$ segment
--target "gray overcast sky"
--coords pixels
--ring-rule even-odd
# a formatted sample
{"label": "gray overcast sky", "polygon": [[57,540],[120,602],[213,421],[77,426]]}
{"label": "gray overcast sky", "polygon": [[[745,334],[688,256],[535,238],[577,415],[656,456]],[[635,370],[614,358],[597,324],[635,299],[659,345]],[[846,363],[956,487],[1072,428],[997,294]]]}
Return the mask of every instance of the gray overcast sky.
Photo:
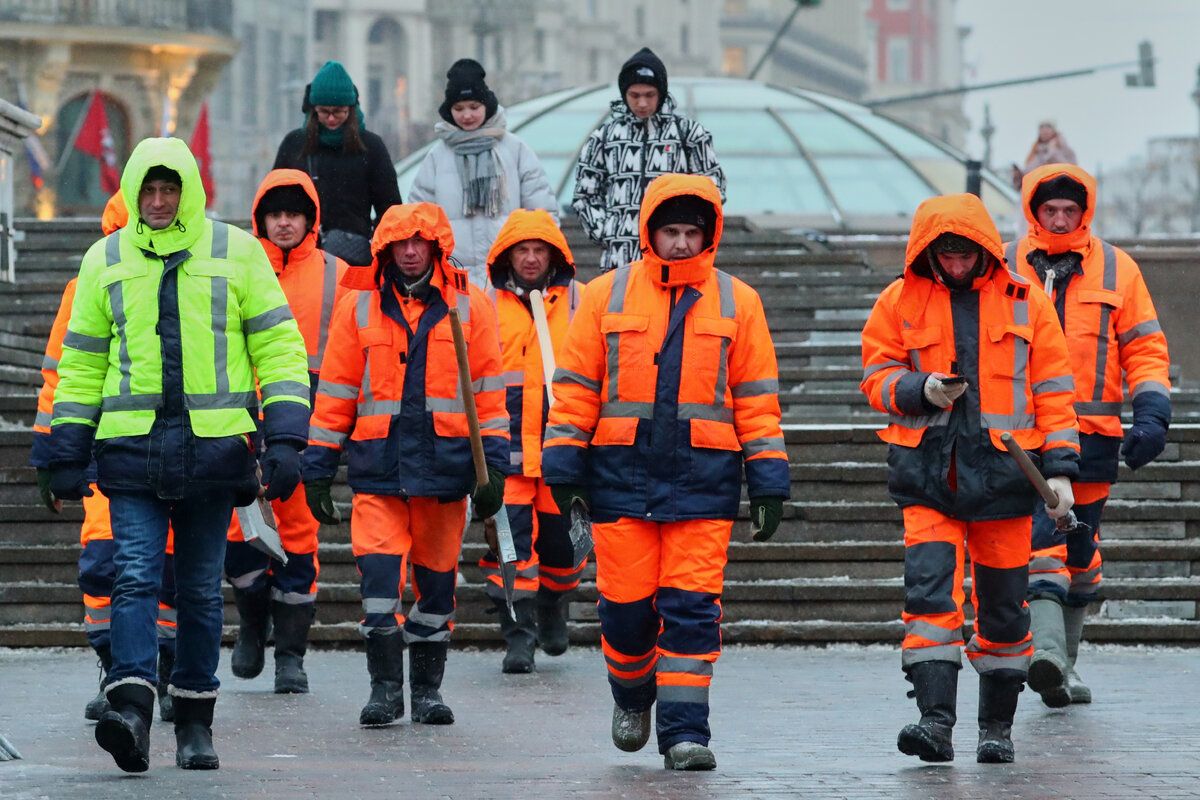
{"label": "gray overcast sky", "polygon": [[973,125],[966,144],[969,155],[982,157],[983,104],[988,102],[996,131],[993,141],[993,167],[1004,176],[1008,162],[1023,162],[1042,118],[1054,119],[1085,169],[1113,168],[1144,152],[1146,139],[1159,136],[1198,134],[1200,114],[1191,97],[1200,61],[1200,0],[957,0],[958,23],[972,28],[963,46],[967,85],[1135,60],[1139,40],[1151,40],[1156,58],[1157,88],[1125,88],[1123,70],[1107,70],[1092,75],[966,94],[965,110]]}

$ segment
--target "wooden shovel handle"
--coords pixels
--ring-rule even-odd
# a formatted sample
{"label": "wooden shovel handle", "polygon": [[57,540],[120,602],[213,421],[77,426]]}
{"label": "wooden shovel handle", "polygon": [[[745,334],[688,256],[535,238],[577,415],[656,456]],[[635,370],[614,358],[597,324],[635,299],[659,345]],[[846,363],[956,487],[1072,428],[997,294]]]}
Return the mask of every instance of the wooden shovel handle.
{"label": "wooden shovel handle", "polygon": [[1000,438],[1023,472],[1034,486],[1045,503],[1052,508],[1057,507],[1059,500],[1057,494],[1048,484],[1045,478],[1032,462],[1028,455],[1009,432],[1003,432]]}
{"label": "wooden shovel handle", "polygon": [[489,482],[480,428],[471,379],[468,355],[462,325],[456,308],[448,311],[457,360],[460,389],[468,425],[471,449],[477,484],[481,488]]}

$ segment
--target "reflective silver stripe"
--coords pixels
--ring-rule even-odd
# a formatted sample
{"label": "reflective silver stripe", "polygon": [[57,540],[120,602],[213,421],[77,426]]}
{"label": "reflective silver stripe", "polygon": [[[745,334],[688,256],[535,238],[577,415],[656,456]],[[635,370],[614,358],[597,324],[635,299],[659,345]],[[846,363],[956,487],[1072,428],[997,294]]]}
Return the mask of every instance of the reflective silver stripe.
{"label": "reflective silver stripe", "polygon": [[379,400],[381,401],[369,400],[371,401],[362,401],[357,404],[357,415],[360,417],[378,415],[397,415],[401,412],[402,401],[398,400],[392,401]]}
{"label": "reflective silver stripe", "polygon": [[215,389],[216,393],[225,393],[229,391],[227,322],[228,278],[214,275],[210,280],[211,290],[210,314],[214,339],[213,350]]}
{"label": "reflective silver stripe", "polygon": [[185,402],[189,409],[202,410],[231,409],[240,408],[244,409],[254,407],[257,403],[257,394],[253,391],[245,392],[193,393],[185,393]]}
{"label": "reflective silver stripe", "polygon": [[[1099,324],[1096,333],[1098,338],[1096,356],[1094,386],[1092,400],[1097,403],[1103,400],[1109,343],[1109,325],[1112,308],[1106,304],[1101,304]],[[1110,291],[1116,292],[1116,258],[1114,248],[1106,242],[1101,241],[1104,265],[1103,288]]]}
{"label": "reflective silver stripe", "polygon": [[283,592],[278,589],[273,588],[271,592],[271,599],[286,605],[307,605],[315,602],[316,592],[307,593],[287,592]]}
{"label": "reflective silver stripe", "polygon": [[461,323],[465,324],[470,321],[470,297],[468,293],[461,292],[456,295],[456,305]]}
{"label": "reflective silver stripe", "polygon": [[328,336],[328,330],[335,301],[337,285],[337,268],[336,257],[331,253],[325,251],[324,258],[323,290],[321,312],[318,333],[318,341],[317,352],[315,356],[316,366],[311,365],[314,357],[310,357],[310,368],[319,369],[324,354]]}
{"label": "reflective silver stripe", "polygon": [[1131,328],[1124,333],[1118,336],[1118,342],[1119,346],[1124,347],[1130,342],[1138,338],[1162,332],[1162,328],[1160,322],[1156,319],[1152,319],[1139,324]]}
{"label": "reflective silver stripe", "polygon": [[[1025,391],[1027,381],[1026,374],[1028,364],[1029,342],[1019,336],[1013,335],[1013,377],[1011,387],[1013,404],[1012,408],[1018,418],[1026,417],[1024,413],[1029,407]],[[1025,299],[1013,301],[1014,324],[1024,326],[1029,325],[1028,294]],[[1028,281],[1018,276],[1013,277],[1014,282],[1029,287]],[[987,424],[990,415],[981,414],[986,427],[994,427]],[[1033,427],[1034,423],[1030,421],[1028,425],[1021,427]]]}
{"label": "reflective silver stripe", "polygon": [[628,265],[614,270],[611,292],[608,305],[606,309],[608,313],[623,313],[625,295],[628,281],[632,269]]}
{"label": "reflective silver stripe", "polygon": [[[726,273],[716,269],[716,275],[718,295],[718,304],[722,318],[732,319],[735,317],[736,311],[732,277]],[[728,351],[731,341],[730,337],[722,337],[718,359],[718,370],[714,390],[714,405],[723,405],[726,391],[728,386]]]}
{"label": "reflective silver stripe", "polygon": [[961,644],[945,644],[925,647],[906,648],[902,652],[902,667],[910,667],[915,664],[931,661],[945,661],[961,665]]}
{"label": "reflective silver stripe", "polygon": [[981,413],[982,422],[985,428],[997,430],[1022,430],[1035,428],[1035,415],[1025,413],[1009,414],[1003,414]]}
{"label": "reflective silver stripe", "polygon": [[130,394],[106,397],[102,399],[102,410],[107,411],[126,411],[155,410],[161,407],[161,395],[134,395]]}
{"label": "reflective silver stripe", "polygon": [[352,400],[357,398],[359,393],[359,387],[320,379],[318,382],[318,393],[335,399]]}
{"label": "reflective silver stripe", "polygon": [[578,281],[572,279],[568,286],[568,322],[572,319],[581,301],[581,295]]}
{"label": "reflective silver stripe", "polygon": [[42,370],[57,371],[59,362],[59,360],[46,355],[43,359],[41,367]]}
{"label": "reflective silver stripe", "polygon": [[118,339],[118,366],[121,377],[119,382],[118,391],[120,395],[129,395],[131,391],[131,376],[132,364],[128,349],[127,332],[127,322],[123,302],[122,281],[117,281],[109,285],[109,300]]}
{"label": "reflective silver stripe", "polygon": [[784,438],[780,437],[764,437],[743,442],[741,446],[743,454],[747,458],[764,452],[775,451],[785,451],[786,447]]}
{"label": "reflective silver stripe", "polygon": [[552,439],[564,438],[589,443],[592,435],[575,426],[568,424],[560,424],[548,426],[545,433],[545,440],[548,441]]}
{"label": "reflective silver stripe", "polygon": [[[1010,654],[1017,655],[1027,648],[1031,649],[1029,643],[1025,642],[1016,642],[1011,644],[1001,645],[993,644],[987,648],[988,651],[1000,654]],[[983,648],[979,645],[977,636],[973,636],[966,649],[970,653],[974,652],[976,653],[981,652]],[[1008,662],[1012,659],[1006,659]]]}
{"label": "reflective silver stripe", "polygon": [[1107,290],[1115,292],[1117,289],[1117,264],[1115,250],[1112,245],[1105,241],[1101,240],[1104,266],[1104,272],[1103,287]]}
{"label": "reflective silver stripe", "polygon": [[523,385],[525,375],[524,371],[518,370],[511,370],[503,372],[502,379],[505,385]]}
{"label": "reflective silver stripe", "polygon": [[[356,322],[359,330],[369,327],[371,302],[374,292],[360,291],[356,301]],[[361,390],[364,402],[373,402],[373,394],[371,385],[370,358],[365,358],[364,363]]]}
{"label": "reflective silver stripe", "polygon": [[718,358],[718,370],[714,386],[713,403],[723,405],[728,383],[728,370],[727,359],[730,339],[722,336]]}
{"label": "reflective silver stripe", "polygon": [[1032,391],[1034,395],[1055,392],[1073,392],[1074,388],[1073,376],[1069,375],[1064,375],[1046,379],[1033,384]]}
{"label": "reflective silver stripe", "polygon": [[53,419],[82,419],[94,422],[98,420],[101,414],[101,409],[95,406],[71,402],[56,402],[53,406]]}
{"label": "reflective silver stripe", "polygon": [[908,369],[908,364],[894,360],[889,360],[880,363],[869,365],[863,369],[863,380],[882,370],[897,367]]}
{"label": "reflective silver stripe", "polygon": [[495,376],[485,376],[477,380],[472,382],[472,391],[477,394],[484,392],[505,390],[507,386],[505,375],[497,375]]}
{"label": "reflective silver stripe", "polygon": [[1120,414],[1122,404],[1119,402],[1075,402],[1074,409],[1077,415],[1082,416],[1115,416]]}
{"label": "reflective silver stripe", "polygon": [[[603,656],[609,668],[614,671],[620,673],[640,671],[654,663],[657,657],[657,651],[651,651],[650,653],[639,659],[629,662],[620,662],[607,655]],[[648,675],[653,676],[655,671],[651,670]]]}
{"label": "reflective silver stripe", "polygon": [[480,422],[480,430],[495,430],[508,431],[510,422],[509,419],[505,417],[497,417],[486,420]]}
{"label": "reflective silver stripe", "polygon": [[399,598],[390,598],[364,597],[362,600],[362,606],[365,614],[377,614],[400,613],[401,609],[401,602]]}
{"label": "reflective silver stripe", "polygon": [[1005,251],[1005,258],[1007,267],[1010,273],[1015,275],[1018,274],[1018,268],[1016,263],[1018,254],[1019,240],[1015,239],[1009,243]]}
{"label": "reflective silver stripe", "polygon": [[900,378],[908,374],[908,370],[897,370],[885,377],[880,387],[882,403],[885,410],[890,413],[898,413],[892,404],[890,397],[892,385],[896,383]]}
{"label": "reflective silver stripe", "polygon": [[35,428],[40,427],[49,427],[53,418],[51,413],[39,410],[36,414],[34,424]]}
{"label": "reflective silver stripe", "polygon": [[949,629],[935,625],[923,619],[916,618],[910,620],[905,626],[905,636],[917,636],[941,644],[949,644],[958,642],[962,640],[962,633],[960,629]]}
{"label": "reflective silver stripe", "polygon": [[742,399],[750,397],[764,396],[778,394],[779,388],[779,384],[777,379],[763,379],[754,381],[745,381],[731,388],[731,394],[734,399]]}
{"label": "reflective silver stripe", "polygon": [[121,259],[119,234],[119,230],[108,235],[105,244],[105,248],[106,266],[110,267],[120,263]]}
{"label": "reflective silver stripe", "polygon": [[1083,572],[1077,573],[1071,577],[1071,592],[1084,593],[1094,591],[1101,574],[1101,567],[1096,567]]}
{"label": "reflective silver stripe", "polygon": [[[431,397],[427,395],[425,399],[425,409],[430,412],[451,413],[465,413],[465,408],[461,398],[445,398]],[[392,413],[399,413],[399,407]]]}
{"label": "reflective silver stripe", "polygon": [[685,703],[708,704],[709,690],[707,686],[693,686],[667,685],[660,684],[657,688],[657,703]]}
{"label": "reflective silver stripe", "polygon": [[665,672],[681,674],[688,674],[704,676],[713,676],[713,663],[702,659],[669,656],[661,656],[657,662],[656,673],[661,674]]}
{"label": "reflective silver stripe", "polygon": [[927,427],[944,426],[948,425],[950,409],[930,415],[905,415],[893,412],[889,413],[889,422],[903,428],[914,429],[922,429]]}
{"label": "reflective silver stripe", "polygon": [[553,383],[558,384],[577,384],[599,395],[602,388],[602,382],[598,380],[594,380],[575,372],[557,366],[553,378]]}
{"label": "reflective silver stripe", "polygon": [[736,302],[734,294],[733,277],[721,270],[715,270],[717,282],[720,312],[722,317],[732,319],[736,317]]}
{"label": "reflective silver stripe", "polygon": [[271,383],[261,385],[262,399],[265,400],[281,396],[288,396],[307,399],[309,392],[309,385],[304,383],[293,381],[276,381]]}
{"label": "reflective silver stripe", "polygon": [[232,577],[229,577],[229,581],[235,588],[242,589],[247,589],[251,587],[257,579],[267,571],[266,567],[249,572],[245,574]]}
{"label": "reflective silver stripe", "polygon": [[455,619],[454,612],[444,615],[434,614],[420,610],[419,607],[413,609],[407,618],[411,622],[432,628],[439,628],[447,625]]}
{"label": "reflective silver stripe", "polygon": [[1079,433],[1077,429],[1073,428],[1068,428],[1047,434],[1044,440],[1048,443],[1064,441],[1079,445]]}
{"label": "reflective silver stripe", "polygon": [[510,453],[510,466],[523,466],[523,450],[512,450]]}
{"label": "reflective silver stripe", "polygon": [[1031,656],[1005,656],[981,655],[971,659],[971,664],[978,673],[983,674],[997,670],[1011,670],[1019,672],[1027,672],[1031,660]]}
{"label": "reflective silver stripe", "polygon": [[243,321],[243,330],[247,336],[267,330],[281,323],[293,318],[290,308],[285,304],[247,319]]}
{"label": "reflective silver stripe", "polygon": [[[606,335],[608,388],[608,401],[617,401],[619,397],[619,356],[620,334],[616,332],[611,332]],[[623,313],[625,296],[631,267],[625,266],[615,270],[611,288],[611,292],[607,309],[607,313]]]}
{"label": "reflective silver stripe", "polygon": [[320,355],[308,355],[307,360],[308,364],[308,368],[311,372],[315,372],[319,371],[322,359]]}
{"label": "reflective silver stripe", "polygon": [[226,223],[218,221],[212,221],[212,238],[211,257],[215,259],[224,259],[228,257],[229,226]]}
{"label": "reflective silver stripe", "polygon": [[107,353],[109,349],[110,337],[94,337],[67,330],[62,345],[80,351],[94,353]]}
{"label": "reflective silver stripe", "polygon": [[102,621],[92,621],[85,618],[85,630],[93,632],[109,630],[111,625],[111,619],[107,619]]}
{"label": "reflective silver stripe", "polygon": [[1170,398],[1170,391],[1168,387],[1160,382],[1156,381],[1143,381],[1131,389],[1131,397],[1136,397],[1145,392],[1151,392],[1165,395]]}
{"label": "reflective silver stripe", "polygon": [[655,675],[653,669],[645,675],[638,676],[633,678],[627,678],[618,673],[610,672],[608,677],[610,681],[624,687],[631,688],[641,686],[655,680]]}
{"label": "reflective silver stripe", "polygon": [[341,447],[343,443],[350,434],[310,425],[308,436],[309,440],[338,447]]}
{"label": "reflective silver stripe", "polygon": [[646,419],[651,419],[653,412],[653,403],[624,401],[601,403],[599,417],[632,417]]}
{"label": "reflective silver stripe", "polygon": [[[714,405],[694,403],[678,403],[677,419],[701,419],[732,424],[734,420],[734,414],[733,409],[722,405]],[[652,404],[644,404],[650,406],[652,414]]]}
{"label": "reflective silver stripe", "polygon": [[177,612],[175,608],[168,607],[164,608],[160,606],[158,613],[158,623],[177,623]]}
{"label": "reflective silver stripe", "polygon": [[[1038,556],[1030,559],[1029,568],[1029,572],[1050,573],[1066,569],[1066,566],[1063,560],[1052,556]],[[1065,588],[1067,581],[1065,576],[1061,576],[1063,579],[1063,585]]]}

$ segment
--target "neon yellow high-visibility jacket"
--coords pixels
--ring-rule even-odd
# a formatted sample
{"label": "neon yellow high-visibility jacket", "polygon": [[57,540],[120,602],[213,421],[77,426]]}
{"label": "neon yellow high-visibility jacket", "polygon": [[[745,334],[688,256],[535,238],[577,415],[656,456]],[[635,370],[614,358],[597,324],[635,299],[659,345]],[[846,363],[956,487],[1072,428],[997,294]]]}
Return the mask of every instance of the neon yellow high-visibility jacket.
{"label": "neon yellow high-visibility jacket", "polygon": [[[205,196],[194,157],[180,139],[146,139],[136,146],[122,175],[122,191],[131,216],[127,226],[95,243],[84,255],[59,367],[60,381],[54,400],[51,440],[51,465],[89,463],[94,443],[101,489],[153,490],[162,498],[176,498],[212,488],[244,486],[253,473],[255,458],[251,442],[257,417],[256,372],[261,391],[266,443],[289,443],[301,450],[306,443],[309,409],[306,347],[269,261],[257,239],[238,228],[204,217]],[[161,164],[181,176],[182,188],[176,221],[163,230],[152,230],[139,218],[139,190],[149,170]]]}

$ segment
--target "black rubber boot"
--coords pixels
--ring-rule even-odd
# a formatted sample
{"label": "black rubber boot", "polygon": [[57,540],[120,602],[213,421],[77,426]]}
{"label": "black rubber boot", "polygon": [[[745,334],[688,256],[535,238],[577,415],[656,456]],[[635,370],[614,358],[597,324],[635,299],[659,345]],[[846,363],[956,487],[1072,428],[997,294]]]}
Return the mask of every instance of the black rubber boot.
{"label": "black rubber boot", "polygon": [[411,717],[414,722],[437,725],[448,725],[454,722],[453,712],[443,701],[440,693],[448,647],[448,642],[413,642],[409,648],[412,708]]}
{"label": "black rubber boot", "polygon": [[169,694],[170,680],[174,664],[174,651],[168,648],[160,646],[158,653],[157,676],[157,692],[160,719],[164,722],[175,722],[174,698]]}
{"label": "black rubber boot", "polygon": [[304,668],[304,657],[306,653],[309,632],[315,613],[315,606],[310,603],[295,605],[275,601],[271,602],[275,645],[275,693],[309,693],[308,678]]}
{"label": "black rubber boot", "polygon": [[1023,690],[1024,674],[1011,670],[997,670],[980,676],[979,697],[979,743],[977,749],[977,763],[1012,763],[1016,753],[1010,736],[1019,694]]}
{"label": "black rubber boot", "polygon": [[381,635],[378,630],[371,632],[366,638],[367,665],[371,680],[371,692],[369,700],[360,713],[360,724],[367,726],[386,725],[404,716],[403,677],[403,655],[405,645],[402,632],[397,629],[387,635]]}
{"label": "black rubber boot", "polygon": [[265,588],[255,592],[250,592],[234,587],[234,596],[239,615],[239,628],[231,659],[231,669],[236,678],[251,679],[256,677],[262,672],[265,662],[265,646],[267,641],[270,606],[270,588]]}
{"label": "black rubber boot", "polygon": [[539,646],[547,655],[558,656],[566,652],[569,646],[569,638],[567,622],[563,607],[564,592],[556,592],[541,586],[537,594],[537,637]]}
{"label": "black rubber boot", "polygon": [[102,715],[95,728],[95,737],[98,744],[112,755],[118,767],[125,772],[145,772],[149,766],[149,733],[152,721],[155,693],[148,684],[140,683],[123,683],[110,688],[106,693],[111,709]]}
{"label": "black rubber boot", "polygon": [[216,698],[189,698],[176,696],[175,701],[176,716],[175,725],[175,733],[177,745],[176,762],[178,768],[192,770],[214,770],[219,768],[219,759],[213,747],[211,729]]}
{"label": "black rubber boot", "polygon": [[946,661],[926,661],[915,664],[909,668],[907,677],[913,684],[913,690],[907,695],[916,699],[922,717],[918,723],[906,725],[900,732],[897,742],[898,750],[907,755],[915,755],[926,762],[945,762],[953,760],[952,730],[956,720],[956,701],[959,664]]}
{"label": "black rubber boot", "polygon": [[500,617],[500,628],[506,643],[506,652],[502,665],[502,672],[506,674],[524,674],[534,671],[534,657],[537,641],[536,605],[533,597],[514,601],[515,620],[509,615],[507,607],[503,601],[497,601]]}
{"label": "black rubber boot", "polygon": [[85,720],[98,721],[104,713],[110,710],[110,706],[104,690],[104,686],[111,667],[111,649],[107,646],[95,648],[100,671],[99,682],[99,689],[97,695],[86,704],[84,714]]}

